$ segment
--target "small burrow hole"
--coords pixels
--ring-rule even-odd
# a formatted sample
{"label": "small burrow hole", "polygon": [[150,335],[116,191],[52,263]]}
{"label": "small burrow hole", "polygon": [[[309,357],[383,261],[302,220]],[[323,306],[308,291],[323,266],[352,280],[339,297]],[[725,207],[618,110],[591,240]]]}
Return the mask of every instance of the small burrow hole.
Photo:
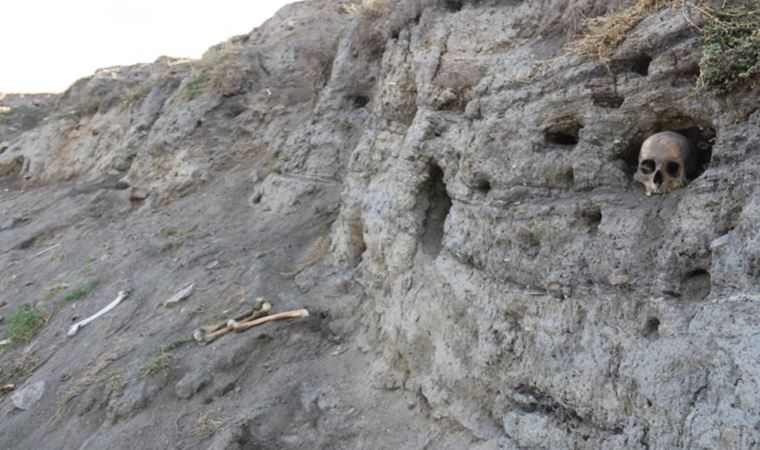
{"label": "small burrow hole", "polygon": [[367,249],[366,242],[364,238],[364,223],[360,218],[356,218],[348,223],[347,259],[351,266],[356,267],[362,260]]}
{"label": "small burrow hole", "polygon": [[644,328],[644,336],[650,338],[657,338],[659,335],[659,328],[661,324],[660,320],[656,317],[651,317],[647,319]]}
{"label": "small burrow hole", "polygon": [[652,57],[643,53],[630,58],[621,59],[612,61],[610,64],[611,69],[616,73],[629,72],[636,73],[642,76],[647,76],[648,74],[650,65],[652,61]]}
{"label": "small burrow hole", "polygon": [[580,122],[574,119],[562,119],[551,125],[544,130],[544,139],[546,143],[556,145],[572,147],[578,144],[579,140],[579,134],[583,126]]}
{"label": "small burrow hole", "polygon": [[473,188],[478,192],[482,194],[486,195],[490,192],[492,188],[491,184],[489,180],[485,178],[477,178],[473,184]]}
{"label": "small burrow hole", "polygon": [[369,102],[369,98],[367,96],[361,95],[350,96],[350,101],[354,108],[362,108],[366,106]]}
{"label": "small burrow hole", "polygon": [[442,169],[438,164],[432,163],[428,170],[428,178],[423,185],[421,194],[426,205],[424,221],[423,222],[423,231],[421,239],[422,249],[425,254],[435,257],[439,254],[443,244],[445,222],[450,210],[452,203],[447,191],[446,185],[444,181],[444,173]]}
{"label": "small burrow hole", "polygon": [[598,205],[592,205],[588,205],[582,208],[580,212],[582,218],[585,225],[589,228],[591,232],[597,231],[603,217],[601,209]]}
{"label": "small burrow hole", "polygon": [[678,128],[674,130],[687,138],[692,144],[696,153],[694,163],[689,169],[686,175],[689,180],[694,180],[707,170],[711,162],[713,146],[716,134],[712,128],[701,126],[690,126],[683,128]]}
{"label": "small burrow hole", "polygon": [[617,109],[621,107],[624,102],[624,97],[617,94],[613,92],[597,92],[592,94],[592,100],[594,105],[605,108]]}
{"label": "small burrow hole", "polygon": [[688,300],[701,301],[707,298],[711,290],[711,275],[707,270],[699,268],[688,272],[683,278],[681,284],[681,293],[684,298]]}
{"label": "small burrow hole", "polygon": [[464,4],[463,0],[445,0],[444,5],[447,10],[451,12],[457,12],[461,10],[463,8]]}
{"label": "small burrow hole", "polygon": [[573,167],[568,167],[561,171],[557,180],[560,185],[568,186],[572,186],[575,182],[575,176]]}

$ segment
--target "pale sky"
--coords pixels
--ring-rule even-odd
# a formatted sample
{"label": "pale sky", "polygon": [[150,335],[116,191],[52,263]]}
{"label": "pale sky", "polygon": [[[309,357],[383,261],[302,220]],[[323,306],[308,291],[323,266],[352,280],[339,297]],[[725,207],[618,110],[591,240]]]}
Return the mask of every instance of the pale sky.
{"label": "pale sky", "polygon": [[3,0],[0,9],[0,92],[13,93],[48,92],[61,92],[79,78],[92,74],[96,69],[109,66],[151,62],[161,55],[197,58],[209,47],[232,36],[247,33],[270,17],[282,6],[295,0],[215,0],[211,1],[141,0]]}

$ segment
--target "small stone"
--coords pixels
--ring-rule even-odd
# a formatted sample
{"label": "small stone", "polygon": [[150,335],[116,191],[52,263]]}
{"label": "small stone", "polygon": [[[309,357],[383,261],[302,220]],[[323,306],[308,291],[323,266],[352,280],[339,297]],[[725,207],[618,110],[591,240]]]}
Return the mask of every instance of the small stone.
{"label": "small stone", "polygon": [[148,191],[142,188],[134,187],[133,187],[130,193],[130,200],[133,201],[140,201],[144,200],[148,197],[149,193]]}
{"label": "small stone", "polygon": [[23,410],[28,410],[43,397],[46,382],[41,380],[13,393],[11,397],[12,404],[17,408]]}
{"label": "small stone", "polygon": [[206,269],[211,270],[215,268],[219,265],[219,261],[217,260],[214,261],[210,263],[205,266]]}
{"label": "small stone", "polygon": [[710,249],[713,250],[724,246],[728,243],[729,239],[729,234],[725,234],[711,241],[710,245]]}
{"label": "small stone", "polygon": [[175,386],[175,394],[182,399],[188,399],[203,388],[203,387],[209,383],[211,378],[208,372],[203,369],[197,369],[187,373],[182,379],[179,380]]}
{"label": "small stone", "polygon": [[628,284],[630,281],[630,276],[625,273],[614,273],[609,276],[608,282],[613,286],[620,286]]}

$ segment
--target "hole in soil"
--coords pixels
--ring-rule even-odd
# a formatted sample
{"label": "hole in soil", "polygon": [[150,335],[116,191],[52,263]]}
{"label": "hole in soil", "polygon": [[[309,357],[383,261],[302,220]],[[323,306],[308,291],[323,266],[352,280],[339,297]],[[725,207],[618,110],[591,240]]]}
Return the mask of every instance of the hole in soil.
{"label": "hole in soil", "polygon": [[565,118],[557,121],[555,124],[551,125],[544,130],[544,138],[546,143],[551,144],[565,146],[575,146],[579,140],[579,133],[583,126],[579,121],[573,118]]}
{"label": "hole in soil", "polygon": [[574,183],[574,170],[572,167],[568,167],[566,170],[562,171],[558,180],[560,185],[572,186]]}
{"label": "hole in soil", "polygon": [[681,115],[676,115],[669,117],[667,115],[647,129],[639,132],[617,156],[618,159],[624,162],[629,174],[634,174],[638,167],[638,154],[645,139],[655,133],[663,131],[674,131],[686,137],[692,145],[694,150],[694,162],[687,167],[686,177],[690,181],[696,179],[708,168],[712,158],[712,150],[716,132],[712,127]]}
{"label": "hole in soil", "polygon": [[659,328],[661,324],[660,320],[656,317],[651,317],[647,319],[644,329],[644,336],[650,338],[657,338],[659,334]]}
{"label": "hole in soil", "polygon": [[624,101],[624,97],[611,92],[598,92],[592,94],[593,104],[604,108],[609,108],[616,109],[621,107]]}
{"label": "hole in soil", "polygon": [[592,205],[594,204],[585,206],[581,210],[581,217],[587,227],[589,227],[592,232],[597,231],[603,217],[601,209],[598,205]]}
{"label": "hole in soil", "polygon": [[362,108],[366,106],[369,102],[369,98],[367,96],[359,95],[355,95],[357,96],[352,96],[351,95],[350,100],[354,108]]}
{"label": "hole in soil", "polygon": [[443,171],[439,165],[434,163],[430,166],[429,173],[429,178],[425,183],[423,187],[422,194],[426,199],[427,207],[423,224],[423,232],[421,240],[422,248],[424,253],[434,257],[439,254],[443,244],[444,230],[445,222],[451,206],[451,200],[447,192],[444,180],[444,175]]}
{"label": "hole in soil", "polygon": [[480,178],[476,180],[475,181],[473,187],[475,190],[483,194],[488,194],[490,191],[492,187],[490,181],[484,178]]}
{"label": "hole in soil", "polygon": [[361,262],[366,251],[367,247],[364,237],[364,224],[362,218],[355,218],[348,223],[348,243],[347,256],[350,264],[355,267]]}
{"label": "hole in soil", "polygon": [[454,12],[460,11],[463,7],[463,0],[445,0],[444,4],[445,8],[449,11]]}
{"label": "hole in soil", "polygon": [[689,300],[700,301],[705,299],[709,294],[711,290],[711,276],[709,272],[703,269],[695,269],[685,275],[682,281],[681,286],[682,296]]}
{"label": "hole in soil", "polygon": [[628,72],[636,73],[643,76],[647,76],[652,59],[649,55],[641,54],[630,58],[613,61],[610,64],[611,68],[615,73]]}
{"label": "hole in soil", "polygon": [[534,259],[539,253],[541,244],[539,239],[537,235],[531,231],[527,229],[522,229],[517,232],[516,236],[517,243],[521,250],[528,256]]}

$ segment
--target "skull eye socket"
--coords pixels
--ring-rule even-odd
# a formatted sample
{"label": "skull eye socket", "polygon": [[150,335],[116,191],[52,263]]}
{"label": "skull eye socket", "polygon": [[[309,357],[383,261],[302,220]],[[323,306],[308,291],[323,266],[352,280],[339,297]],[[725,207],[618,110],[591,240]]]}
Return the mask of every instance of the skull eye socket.
{"label": "skull eye socket", "polygon": [[645,174],[651,174],[655,169],[656,165],[654,161],[650,159],[649,159],[642,161],[640,164],[640,171]]}
{"label": "skull eye socket", "polygon": [[667,163],[666,168],[668,174],[672,177],[677,177],[679,172],[680,167],[679,163],[672,161],[671,161]]}

